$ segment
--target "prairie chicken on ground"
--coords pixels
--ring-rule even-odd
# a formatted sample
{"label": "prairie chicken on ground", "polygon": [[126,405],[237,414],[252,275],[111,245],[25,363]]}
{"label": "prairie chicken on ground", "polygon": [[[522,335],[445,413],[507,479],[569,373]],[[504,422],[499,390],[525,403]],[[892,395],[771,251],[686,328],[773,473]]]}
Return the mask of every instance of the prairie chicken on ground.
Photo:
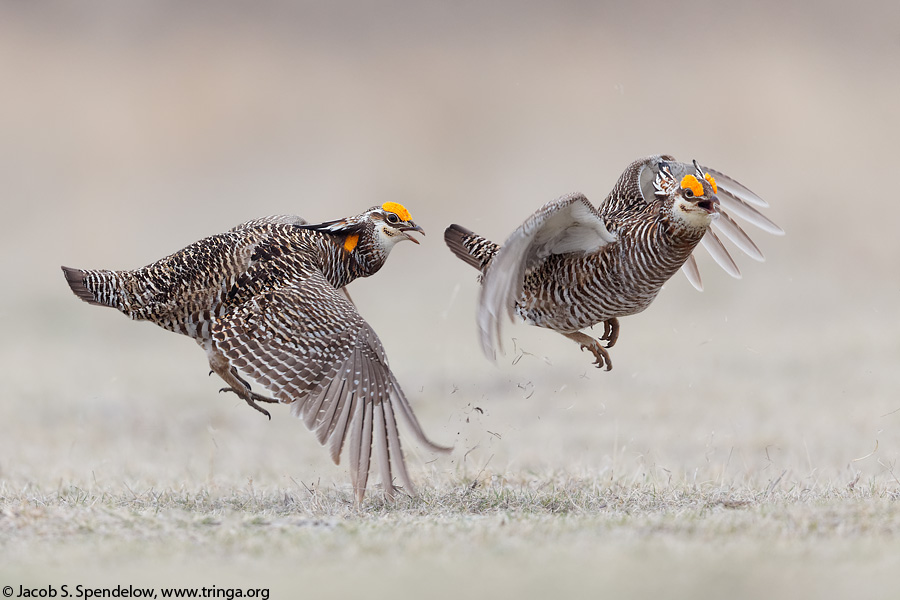
{"label": "prairie chicken on ground", "polygon": [[[395,414],[399,412],[419,442],[432,451],[448,451],[427,439],[393,373],[378,336],[359,314],[343,288],[356,278],[373,275],[381,268],[395,244],[406,239],[418,243],[409,231],[422,232],[402,205],[389,202],[348,218],[313,225],[295,216],[274,216],[246,222],[224,233],[208,237],[146,267],[132,271],[80,270],[62,267],[72,291],[88,303],[114,307],[136,320],[149,320],[166,329],[194,338],[206,351],[211,369],[229,386],[221,390],[233,392],[267,417],[271,415],[257,402],[286,403],[315,432],[320,443],[328,443],[332,459],[338,464],[345,440],[349,435],[350,475],[359,502],[365,493],[373,447],[386,496],[393,496],[392,461],[406,490],[414,494],[401,449]],[[271,398],[252,392],[242,373],[256,380],[272,394]]]}
{"label": "prairie chicken on ground", "polygon": [[[487,356],[493,358],[500,347],[501,322],[517,313],[526,323],[558,331],[594,354],[596,367],[612,367],[607,349],[615,345],[619,330],[618,318],[643,311],[654,299],[664,284],[680,267],[697,290],[702,289],[699,272],[692,253],[699,242],[730,275],[740,277],[740,271],[714,230],[720,231],[751,258],[763,260],[761,251],[726,210],[767,232],[780,235],[784,231],[752,207],[768,205],[747,188],[723,174],[704,167],[675,162],[674,157],[663,155],[644,158],[628,166],[605,201],[597,209],[581,194],[567,195],[543,206],[510,235],[502,247],[456,224],[445,230],[445,242],[457,256],[483,273],[477,313],[480,341]],[[604,335],[597,340],[579,331],[603,322]]]}

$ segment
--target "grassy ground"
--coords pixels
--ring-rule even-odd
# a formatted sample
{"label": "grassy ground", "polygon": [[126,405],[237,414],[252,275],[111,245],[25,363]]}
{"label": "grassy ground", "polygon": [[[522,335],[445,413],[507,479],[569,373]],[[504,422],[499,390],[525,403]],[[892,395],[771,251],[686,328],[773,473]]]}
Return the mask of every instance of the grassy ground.
{"label": "grassy ground", "polygon": [[268,587],[276,598],[309,590],[321,597],[345,597],[362,591],[372,597],[485,597],[499,594],[541,598],[545,594],[692,597],[889,597],[898,563],[897,540],[900,518],[897,488],[856,482],[852,487],[805,489],[774,481],[764,490],[706,485],[623,484],[602,479],[574,479],[548,473],[517,481],[445,481],[416,498],[406,498],[389,505],[375,498],[356,508],[347,494],[296,487],[285,489],[129,489],[63,487],[54,491],[2,489],[2,521],[6,561],[0,572],[4,583],[112,585],[119,584]]}
{"label": "grassy ground", "polygon": [[[105,586],[124,585],[267,588],[275,598],[314,593],[318,597],[403,597],[584,596],[702,598],[890,597],[900,557],[900,486],[895,474],[898,429],[890,395],[877,396],[884,383],[864,376],[849,381],[865,408],[850,410],[837,395],[804,383],[809,392],[795,395],[780,352],[761,356],[754,364],[759,384],[743,381],[744,363],[725,361],[700,393],[679,364],[668,364],[664,358],[688,342],[698,362],[715,361],[720,343],[698,343],[708,332],[665,335],[648,351],[638,324],[618,349],[616,370],[600,374],[566,341],[545,343],[548,356],[510,356],[495,367],[474,356],[464,374],[442,383],[416,366],[400,369],[425,427],[434,438],[457,445],[452,456],[437,458],[406,448],[421,495],[385,504],[375,484],[362,507],[354,505],[344,469],[331,465],[310,435],[282,409],[268,423],[238,401],[215,393],[218,384],[204,376],[203,356],[190,341],[121,319],[115,313],[62,303],[45,313],[62,315],[31,351],[7,349],[2,359],[24,371],[38,356],[59,364],[53,378],[16,378],[18,403],[2,404],[5,434],[0,441],[0,584]],[[516,331],[518,343],[530,347],[543,332]],[[659,365],[654,376],[632,372],[641,359]],[[736,318],[731,323],[750,344],[754,342]]]}

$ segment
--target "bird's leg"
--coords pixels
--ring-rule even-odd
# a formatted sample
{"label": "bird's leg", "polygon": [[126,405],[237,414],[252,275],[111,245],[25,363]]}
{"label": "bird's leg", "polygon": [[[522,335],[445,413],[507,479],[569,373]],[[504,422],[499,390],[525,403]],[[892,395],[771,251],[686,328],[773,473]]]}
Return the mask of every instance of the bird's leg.
{"label": "bird's leg", "polygon": [[[579,344],[582,350],[588,350],[594,355],[595,359],[594,363],[599,369],[605,365],[607,371],[611,370],[612,366],[609,354],[599,341],[581,332],[574,332],[572,333],[563,333],[563,335]],[[613,331],[617,330],[617,323],[614,325],[609,325]]]}
{"label": "bird's leg", "polygon": [[209,358],[210,366],[214,372],[222,378],[228,386],[220,389],[219,392],[233,392],[246,402],[250,406],[263,414],[271,420],[271,416],[269,412],[257,404],[256,402],[277,403],[278,400],[266,397],[251,391],[249,384],[238,375],[236,369],[230,366],[226,358],[217,352],[208,352]]}
{"label": "bird's leg", "polygon": [[605,347],[608,348],[612,348],[615,344],[618,338],[619,332],[619,323],[617,318],[614,317],[604,322],[604,333],[600,340],[608,342]]}

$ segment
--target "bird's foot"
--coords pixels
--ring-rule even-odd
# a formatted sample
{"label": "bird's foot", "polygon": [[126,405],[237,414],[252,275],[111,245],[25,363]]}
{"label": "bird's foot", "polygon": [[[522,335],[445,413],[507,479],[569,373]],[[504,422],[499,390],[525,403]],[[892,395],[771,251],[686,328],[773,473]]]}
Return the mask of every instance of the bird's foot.
{"label": "bird's foot", "polygon": [[215,349],[210,349],[209,354],[210,366],[214,372],[222,378],[227,385],[219,390],[219,392],[232,392],[245,401],[248,405],[264,415],[271,421],[271,415],[268,411],[257,404],[257,402],[270,403],[278,403],[278,400],[266,397],[251,391],[250,384],[241,377],[237,369],[229,364],[227,358]]}
{"label": "bird's foot", "polygon": [[[564,333],[565,336],[579,344],[582,350],[587,350],[591,352],[596,360],[592,363],[602,369],[605,365],[607,371],[611,370],[612,366],[611,360],[609,354],[600,342],[600,341],[580,332],[574,332],[570,333]],[[609,325],[612,333],[617,332],[617,324]]]}
{"label": "bird's foot", "polygon": [[604,370],[609,371],[612,367],[611,361],[608,351],[596,340],[592,340],[593,344],[581,344],[582,351],[589,350],[594,355],[595,359],[592,364],[599,368],[607,367]]}
{"label": "bird's foot", "polygon": [[239,390],[232,387],[224,387],[219,390],[219,393],[226,392],[230,392],[234,393],[247,402],[248,405],[265,415],[271,421],[271,413],[257,404],[255,402],[274,403],[278,403],[279,401],[275,399],[269,398],[253,392],[248,389]]}
{"label": "bird's foot", "polygon": [[607,341],[606,348],[612,348],[615,344],[618,338],[619,332],[619,323],[617,318],[612,318],[604,321],[604,333],[600,340],[601,341]]}

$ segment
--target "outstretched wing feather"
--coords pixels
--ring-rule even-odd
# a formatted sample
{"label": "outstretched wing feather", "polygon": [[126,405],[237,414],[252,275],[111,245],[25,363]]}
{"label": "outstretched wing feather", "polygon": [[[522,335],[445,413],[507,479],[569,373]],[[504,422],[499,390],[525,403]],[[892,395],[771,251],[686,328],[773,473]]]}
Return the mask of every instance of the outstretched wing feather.
{"label": "outstretched wing feather", "polygon": [[703,291],[703,285],[698,266],[692,253],[682,266],[682,270],[688,280],[695,289],[699,291]]}
{"label": "outstretched wing feather", "polygon": [[723,210],[741,218],[768,233],[775,235],[784,235],[784,230],[758,211],[741,197],[734,194],[720,187],[717,196],[721,203]]}
{"label": "outstretched wing feather", "polygon": [[393,497],[394,490],[388,444],[387,426],[384,411],[385,403],[373,403],[373,410],[374,416],[372,445],[376,458],[380,473],[385,495],[389,498]]}
{"label": "outstretched wing feather", "polygon": [[[758,211],[755,207],[767,207],[768,203],[745,186],[720,171],[706,167],[700,168],[714,177],[718,188],[716,195],[720,202],[719,212],[710,229],[701,240],[702,244],[722,268],[733,277],[740,278],[740,270],[728,251],[716,234],[719,231],[744,253],[751,258],[758,261],[764,261],[763,253],[732,215],[738,217],[762,230],[775,235],[784,235],[784,230]],[[693,255],[682,269],[694,287],[701,291],[702,287],[698,270]]]}
{"label": "outstretched wing feather", "polygon": [[[351,478],[359,498],[364,495],[373,437],[373,415],[379,414],[381,431],[376,441],[400,440],[395,421],[384,417],[384,405],[398,399],[407,422],[417,439],[428,440],[415,419],[389,367],[379,338],[343,294],[330,285],[320,271],[311,268],[289,286],[258,294],[213,325],[213,344],[234,365],[261,384],[282,402],[292,404],[292,412],[303,419],[322,444],[328,444],[332,459],[337,463],[346,438],[350,433],[351,458],[350,462]],[[390,465],[380,464],[389,448],[376,448],[381,474],[390,476]],[[395,454],[396,465],[402,463],[403,457],[398,445]],[[428,441],[430,450],[449,450]],[[385,481],[385,490],[391,492],[390,481]]]}
{"label": "outstretched wing feather", "polygon": [[714,231],[708,230],[701,240],[701,243],[719,265],[730,275],[735,278],[741,278],[741,272],[731,256]]}
{"label": "outstretched wing feather", "polygon": [[745,186],[729,176],[717,170],[702,166],[701,169],[710,174],[715,178],[718,188],[725,191],[747,203],[755,205],[764,208],[769,206],[767,202]]}
{"label": "outstretched wing feather", "polygon": [[744,230],[725,212],[720,212],[717,219],[713,223],[712,228],[721,232],[732,242],[749,257],[760,262],[764,262],[764,257],[761,251]]}
{"label": "outstretched wing feather", "polygon": [[514,317],[515,303],[523,291],[525,271],[539,260],[549,255],[576,252],[593,252],[614,241],[616,237],[609,232],[597,211],[582,194],[572,194],[550,202],[536,212],[511,234],[495,256],[485,275],[480,295],[477,318],[483,351],[490,358],[495,358],[497,349],[503,349],[500,341],[502,320]]}

